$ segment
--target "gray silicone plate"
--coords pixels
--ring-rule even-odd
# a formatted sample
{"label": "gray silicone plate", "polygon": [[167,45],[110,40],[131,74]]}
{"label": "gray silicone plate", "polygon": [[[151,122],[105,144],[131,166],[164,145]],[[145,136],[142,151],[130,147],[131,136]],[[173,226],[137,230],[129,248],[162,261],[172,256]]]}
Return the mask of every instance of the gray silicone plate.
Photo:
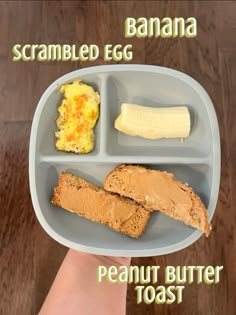
{"label": "gray silicone plate", "polygon": [[[85,178],[96,184],[102,185],[105,175],[118,165],[124,163],[143,164],[151,168],[170,171],[180,180],[188,183],[201,198],[208,209],[210,219],[212,218],[217,202],[220,178],[220,145],[218,124],[213,105],[208,95],[201,85],[189,76],[177,71],[162,67],[141,65],[109,65],[82,69],[70,73],[63,76],[50,85],[39,101],[33,121],[30,140],[29,169],[30,187],[33,205],[38,219],[47,233],[57,241],[71,248],[96,254],[119,256],[150,256],[166,254],[182,249],[196,241],[202,233],[177,221],[173,220],[158,212],[153,214],[143,235],[137,240],[113,231],[107,227],[93,222],[57,207],[53,206],[50,202],[53,190],[57,183],[59,173],[63,170],[68,170]],[[61,152],[55,150],[55,142],[54,133],[56,129],[55,119],[57,115],[57,109],[62,97],[58,91],[60,85],[80,78],[85,82],[95,87],[100,93],[101,98],[100,111],[100,117],[95,129],[95,137],[96,145],[93,152],[85,155],[79,155]],[[127,102],[152,106],[170,106],[187,105],[190,111],[191,119],[191,134],[182,144],[179,139],[148,140],[123,134],[114,129],[114,121],[120,111],[121,102]]]}

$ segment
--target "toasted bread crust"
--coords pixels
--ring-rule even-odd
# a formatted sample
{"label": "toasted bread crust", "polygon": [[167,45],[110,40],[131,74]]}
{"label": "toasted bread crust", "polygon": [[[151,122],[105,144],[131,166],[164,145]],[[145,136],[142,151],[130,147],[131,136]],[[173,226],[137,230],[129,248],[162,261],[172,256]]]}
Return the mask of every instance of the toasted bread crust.
{"label": "toasted bread crust", "polygon": [[[137,238],[143,233],[151,213],[141,205],[128,198],[122,197],[116,194],[104,191],[103,189],[93,184],[92,184],[77,176],[65,172],[60,175],[58,182],[58,185],[54,190],[51,202],[55,205],[76,213],[81,216],[83,216],[90,220],[104,224],[117,231],[128,235],[132,237]],[[122,210],[124,214],[122,217]]]}
{"label": "toasted bread crust", "polygon": [[[193,191],[189,186],[177,180],[173,175],[166,172],[162,172],[153,170],[148,170],[142,166],[126,165],[121,165],[109,173],[106,178],[104,182],[104,188],[108,191],[114,192],[119,194],[122,196],[128,197],[140,203],[148,209],[158,210],[171,217],[174,219],[183,221],[184,223],[193,227],[201,230],[208,236],[211,230],[211,225],[208,221],[208,213],[204,205],[201,200]],[[138,183],[132,180],[132,174],[135,174],[138,170],[142,170],[151,177],[154,172],[164,173],[168,175],[170,180],[174,182],[185,194],[191,198],[192,207],[187,214],[182,212],[177,205],[173,204],[169,208],[165,207],[162,207],[162,203],[160,203],[159,196],[157,196],[153,193],[150,195],[143,194],[138,196],[137,192],[137,187]],[[125,181],[122,177],[126,174]]]}

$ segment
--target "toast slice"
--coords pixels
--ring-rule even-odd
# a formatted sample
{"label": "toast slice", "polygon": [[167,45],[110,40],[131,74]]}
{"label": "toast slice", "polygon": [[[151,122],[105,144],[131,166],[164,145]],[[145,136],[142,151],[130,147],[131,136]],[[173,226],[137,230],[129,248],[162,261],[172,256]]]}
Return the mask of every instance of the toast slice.
{"label": "toast slice", "polygon": [[204,205],[200,199],[187,184],[182,183],[175,178],[173,174],[160,171],[147,169],[141,166],[127,165],[121,165],[108,174],[104,182],[104,186],[105,190],[116,193],[122,196],[128,197],[143,205],[148,209],[160,211],[174,219],[182,221],[186,224],[201,230],[208,236],[211,230],[211,225],[208,221],[208,213]]}
{"label": "toast slice", "polygon": [[134,238],[138,238],[143,233],[151,213],[141,205],[132,200],[113,193],[107,192],[103,189],[95,185],[90,183],[79,177],[66,172],[64,172],[59,176],[58,186],[54,189],[54,193],[52,199],[52,203],[57,206],[61,207],[93,221],[107,225],[114,230],[128,235]]}

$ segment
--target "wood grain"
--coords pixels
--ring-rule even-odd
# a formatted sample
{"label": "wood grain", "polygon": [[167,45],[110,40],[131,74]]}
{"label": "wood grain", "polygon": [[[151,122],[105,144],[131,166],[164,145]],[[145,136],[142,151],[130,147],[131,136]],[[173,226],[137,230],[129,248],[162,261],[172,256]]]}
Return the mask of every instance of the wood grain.
{"label": "wood grain", "polygon": [[[0,314],[8,315],[37,314],[67,249],[50,239],[39,225],[33,211],[30,198],[28,180],[28,147],[31,122],[38,100],[48,85],[61,75],[76,69],[104,63],[101,57],[92,63],[54,62],[41,63],[37,62],[12,62],[11,50],[14,44],[41,43],[97,44],[101,48],[107,43],[133,44],[134,57],[132,63],[141,63],[165,66],[180,70],[190,75],[203,85],[213,101],[219,122],[222,154],[220,190],[216,213],[212,221],[214,228],[208,240],[203,236],[188,248],[173,254],[155,257],[132,259],[132,265],[159,265],[163,270],[166,265],[224,265],[221,282],[211,286],[191,284],[186,286],[183,295],[183,303],[170,305],[136,304],[136,294],[132,285],[128,286],[127,307],[127,315],[149,314],[234,315],[236,311],[233,295],[236,288],[236,195],[234,191],[236,184],[236,44],[235,36],[236,6],[235,1],[0,1],[0,42],[0,132],[1,136],[0,155],[0,280]],[[138,17],[195,16],[198,22],[198,36],[194,39],[124,39],[124,19],[128,16]],[[165,280],[161,276],[160,285]]]}
{"label": "wood grain", "polygon": [[54,242],[44,233],[37,220],[33,211],[29,192],[28,177],[28,147],[31,122],[2,122],[0,125],[0,132],[2,140],[0,155],[0,198],[1,202],[0,215],[1,215],[0,228],[0,294],[1,298],[0,303],[0,314],[10,314],[14,315],[23,314],[36,314],[42,303],[66,251],[64,247]]}

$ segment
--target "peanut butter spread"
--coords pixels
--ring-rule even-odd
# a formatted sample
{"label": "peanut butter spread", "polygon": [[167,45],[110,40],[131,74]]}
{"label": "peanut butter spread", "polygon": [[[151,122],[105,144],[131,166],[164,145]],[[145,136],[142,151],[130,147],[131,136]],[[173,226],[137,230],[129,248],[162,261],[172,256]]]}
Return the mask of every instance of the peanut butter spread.
{"label": "peanut butter spread", "polygon": [[71,187],[62,187],[60,196],[61,202],[61,207],[62,207],[73,212],[80,212],[79,214],[83,216],[85,215],[91,219],[95,219],[99,221],[112,221],[115,226],[119,226],[129,219],[134,215],[138,208],[134,206],[130,209],[124,201],[123,199],[119,198],[115,195],[110,194],[108,195],[102,190],[97,191],[90,188],[71,189]]}
{"label": "peanut butter spread", "polygon": [[177,211],[181,209],[182,213],[184,212],[188,213],[188,212],[192,207],[192,201],[189,195],[183,190],[181,188],[176,181],[173,180],[174,176],[170,173],[157,171],[147,170],[142,168],[138,168],[135,172],[131,170],[122,173],[122,180],[130,184],[124,186],[124,195],[126,191],[129,194],[130,198],[134,198],[133,194],[135,194],[135,200],[138,202],[145,202],[145,206],[152,209],[154,204],[157,211],[159,208],[171,211],[172,209]]}

